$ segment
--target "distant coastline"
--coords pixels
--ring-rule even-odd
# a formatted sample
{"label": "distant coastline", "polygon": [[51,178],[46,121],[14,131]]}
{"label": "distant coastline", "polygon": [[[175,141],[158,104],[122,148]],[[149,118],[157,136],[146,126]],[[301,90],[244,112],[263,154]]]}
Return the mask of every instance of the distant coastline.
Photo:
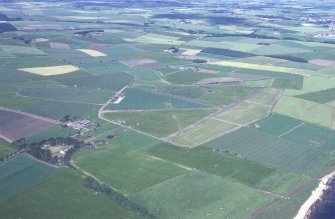
{"label": "distant coastline", "polygon": [[294,219],[301,219],[310,218],[310,217],[313,211],[321,205],[322,205],[323,196],[326,194],[327,190],[331,188],[331,183],[334,182],[335,172],[335,171],[325,176],[321,179],[318,187],[314,190],[313,190],[311,195],[301,207],[298,212]]}

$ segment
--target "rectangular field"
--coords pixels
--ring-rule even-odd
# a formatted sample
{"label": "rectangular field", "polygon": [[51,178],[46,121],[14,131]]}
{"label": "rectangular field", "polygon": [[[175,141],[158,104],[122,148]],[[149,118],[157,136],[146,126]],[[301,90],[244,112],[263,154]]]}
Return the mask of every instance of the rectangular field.
{"label": "rectangular field", "polygon": [[218,62],[212,62],[211,64],[222,66],[234,67],[236,68],[249,69],[267,71],[274,71],[284,73],[297,74],[305,76],[309,76],[314,72],[310,70],[305,70],[293,68],[284,67],[276,66],[264,65],[247,63],[230,61],[220,61]]}
{"label": "rectangular field", "polygon": [[137,202],[145,206],[160,218],[165,219],[171,218],[171,214],[175,218],[193,219],[194,218],[245,218],[254,211],[275,199],[275,196],[270,195],[249,187],[229,177],[224,178],[198,171],[192,171],[192,172],[181,175],[141,191],[130,197]]}
{"label": "rectangular field", "polygon": [[126,218],[137,219],[139,217],[125,209],[103,195],[92,192],[83,186],[83,178],[84,176],[70,169],[49,178],[41,182],[4,201],[0,205],[0,211],[2,216],[6,218],[26,218],[30,219],[39,218],[54,218],[57,214],[57,218],[110,218],[112,214],[114,218]]}
{"label": "rectangular field", "polygon": [[65,74],[77,71],[80,69],[76,67],[71,65],[64,65],[62,66],[55,66],[43,67],[25,68],[18,69],[18,70],[26,72],[43,76],[48,76]]}
{"label": "rectangular field", "polygon": [[226,135],[206,144],[216,149],[223,153],[227,153],[236,154],[249,160],[254,160],[276,168],[283,171],[304,174],[314,174],[319,172],[320,167],[325,168],[329,155],[325,154],[319,150],[316,150],[315,148],[308,145],[299,144],[295,142],[273,136],[252,128],[244,128]]}
{"label": "rectangular field", "polygon": [[282,114],[291,117],[301,120],[319,125],[330,128],[333,128],[333,115],[334,111],[331,107],[313,102],[305,100],[287,96],[283,96],[278,102],[275,107],[273,111],[276,113]]}
{"label": "rectangular field", "polygon": [[50,121],[46,119],[45,120],[33,115],[29,115],[21,113],[16,111],[14,112],[1,108],[0,109],[0,137],[9,142],[12,142],[21,138],[27,138],[31,136],[47,129],[55,125],[55,122]]}
{"label": "rectangular field", "polygon": [[203,146],[191,149],[186,149],[171,145],[167,144],[160,144],[148,150],[151,155],[177,163],[184,165],[188,167],[194,168],[216,175],[224,177],[230,176],[243,182],[249,184],[255,183],[272,172],[274,170],[270,167],[253,161],[251,161],[234,156],[226,156],[222,154],[215,152],[209,147]]}
{"label": "rectangular field", "polygon": [[18,193],[23,191],[55,174],[64,170],[63,168],[54,168],[46,165],[34,159],[27,155],[20,155],[0,165],[0,185],[1,183],[0,192],[0,202],[1,202]]}
{"label": "rectangular field", "polygon": [[107,119],[115,121],[139,130],[153,135],[159,137],[163,137],[172,133],[206,116],[209,114],[214,112],[214,110],[188,110],[178,111],[171,110],[167,111],[155,111],[151,112],[146,111],[140,112],[119,112],[104,114]]}
{"label": "rectangular field", "polygon": [[77,167],[94,176],[106,184],[125,194],[130,194],[154,185],[160,182],[184,173],[188,171],[187,169],[167,161],[138,152],[124,148],[116,147],[111,145],[107,145],[103,149],[89,150],[80,150],[75,156],[73,162]]}

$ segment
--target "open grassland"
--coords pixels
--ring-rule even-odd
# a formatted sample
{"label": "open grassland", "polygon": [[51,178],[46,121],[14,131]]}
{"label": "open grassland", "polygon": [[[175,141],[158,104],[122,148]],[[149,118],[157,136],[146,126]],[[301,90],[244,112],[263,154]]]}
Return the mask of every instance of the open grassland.
{"label": "open grassland", "polygon": [[250,102],[242,102],[224,111],[216,116],[215,119],[217,119],[221,121],[241,125],[245,125],[249,123],[260,119],[266,116],[269,108],[269,106],[265,106],[261,104]]}
{"label": "open grassland", "polygon": [[274,102],[279,95],[280,94],[280,90],[278,89],[269,88],[265,88],[260,92],[255,95],[252,96],[245,101],[247,101],[260,104],[269,105],[269,106],[274,103]]}
{"label": "open grassland", "polygon": [[193,127],[185,132],[182,133],[176,137],[172,139],[172,142],[179,145],[183,146],[190,147],[196,146],[211,139],[218,137],[236,128],[239,127],[233,124],[215,120],[211,119],[212,120],[208,120],[201,124]]}
{"label": "open grassland", "polygon": [[291,77],[277,78],[275,79],[272,85],[273,88],[286,89],[290,89],[301,90],[303,85],[303,76],[297,75],[295,75]]}
{"label": "open grassland", "polygon": [[185,108],[197,108],[206,107],[203,105],[180,99],[174,97],[166,96],[161,94],[157,94],[143,90],[137,89],[128,89],[123,92],[124,98],[121,103],[117,104],[111,104],[107,106],[107,109],[114,110],[137,109],[162,109]]}
{"label": "open grassland", "polygon": [[257,89],[258,88],[243,86],[212,86],[214,87],[209,87],[207,88],[207,92],[200,96],[198,99],[201,100],[217,105],[224,105],[232,103],[232,102],[241,98],[251,93]]}
{"label": "open grassland", "polygon": [[141,191],[130,197],[137,202],[145,206],[161,219],[171,218],[171,214],[175,218],[245,218],[254,211],[273,200],[274,196],[262,192],[244,185],[229,177],[224,178],[198,171],[192,171],[158,184],[154,186]]}
{"label": "open grassland", "polygon": [[78,49],[78,51],[80,51],[92,57],[102,57],[107,56],[107,55],[99,51],[90,49]]}
{"label": "open grassland", "polygon": [[0,158],[4,157],[10,154],[15,152],[16,150],[17,152],[17,148],[15,146],[8,143],[4,141],[0,140]]}
{"label": "open grassland", "polygon": [[283,114],[284,115],[315,124],[326,127],[331,128],[333,127],[333,114],[334,110],[330,107],[320,104],[305,100],[287,96],[283,96],[278,102],[275,107],[274,110],[275,113]]}
{"label": "open grassland", "polygon": [[77,71],[80,69],[76,67],[71,65],[65,65],[61,66],[54,66],[44,67],[26,68],[22,68],[18,70],[23,71],[30,73],[39,75],[44,76],[48,76],[65,74]]}
{"label": "open grassland", "polygon": [[6,52],[12,54],[20,54],[37,55],[43,55],[46,54],[42,51],[36,48],[32,47],[23,46],[9,45],[0,45],[0,48]]}
{"label": "open grassland", "polygon": [[255,183],[272,172],[273,170],[271,167],[263,165],[259,163],[243,159],[233,156],[227,156],[213,151],[211,148],[203,146],[191,149],[186,149],[171,145],[167,144],[160,144],[148,150],[148,154],[149,153],[157,157],[175,162],[183,165],[210,173],[216,175],[224,177],[230,176],[243,182],[249,184]]}
{"label": "open grassland", "polygon": [[307,70],[303,70],[301,69],[284,67],[274,66],[263,65],[246,63],[241,62],[227,61],[221,61],[217,62],[212,62],[211,64],[222,66],[234,67],[236,68],[249,69],[267,71],[274,71],[284,73],[296,74],[306,76],[308,76],[313,73],[313,71]]}
{"label": "open grassland", "polygon": [[255,160],[271,166],[283,171],[292,172],[301,174],[316,173],[315,171],[319,171],[321,167],[325,168],[330,156],[317,149],[308,145],[299,144],[282,138],[278,138],[252,128],[244,128],[226,135],[206,144],[216,149],[223,153],[228,153],[237,154],[250,160]]}
{"label": "open grassland", "polygon": [[102,149],[86,150],[84,149],[80,151],[75,155],[73,163],[82,170],[92,175],[108,185],[125,194],[130,194],[154,185],[158,183],[186,172],[188,170],[164,160],[160,159],[138,152],[129,150],[129,149],[117,147],[111,145],[107,145]]}
{"label": "open grassland", "polygon": [[25,190],[34,185],[59,172],[65,170],[62,168],[54,168],[46,165],[35,160],[27,155],[20,155],[12,159],[7,162],[0,165],[0,185],[1,183],[0,192],[0,202],[1,202],[16,194]]}
{"label": "open grassland", "polygon": [[210,114],[214,112],[214,110],[194,110],[176,111],[169,111],[137,112],[120,112],[104,114],[104,117],[108,119],[125,125],[153,135],[158,137],[162,137],[172,133]]}
{"label": "open grassland", "polygon": [[83,186],[83,176],[72,170],[67,170],[49,178],[44,181],[33,186],[24,191],[13,196],[5,201],[0,203],[0,209],[2,217],[11,218],[55,218],[53,217],[62,218],[123,218],[134,219],[139,217],[121,207],[103,195],[93,193]]}

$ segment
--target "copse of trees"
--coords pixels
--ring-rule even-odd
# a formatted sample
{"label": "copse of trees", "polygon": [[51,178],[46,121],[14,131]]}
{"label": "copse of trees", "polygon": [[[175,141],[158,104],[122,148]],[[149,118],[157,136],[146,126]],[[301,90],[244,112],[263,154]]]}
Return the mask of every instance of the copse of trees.
{"label": "copse of trees", "polygon": [[128,209],[132,211],[138,215],[148,219],[157,219],[157,217],[149,212],[146,208],[142,207],[130,200],[122,194],[118,192],[115,191],[111,188],[106,185],[102,184],[97,181],[92,177],[89,176],[84,179],[84,186],[92,191],[104,194],[109,198],[116,202],[122,207]]}
{"label": "copse of trees", "polygon": [[[14,142],[13,144],[15,144],[19,149],[24,151],[29,154],[39,159],[52,164],[62,163],[66,165],[70,165],[70,161],[72,156],[80,147],[84,146],[84,141],[80,140],[70,137],[59,137],[55,138],[51,138],[43,140],[37,143],[34,143],[28,144],[25,139],[20,139]],[[46,148],[42,148],[46,145],[54,146],[61,145],[72,145],[73,147],[68,150],[63,158],[58,157],[56,156],[52,156],[50,149]]]}

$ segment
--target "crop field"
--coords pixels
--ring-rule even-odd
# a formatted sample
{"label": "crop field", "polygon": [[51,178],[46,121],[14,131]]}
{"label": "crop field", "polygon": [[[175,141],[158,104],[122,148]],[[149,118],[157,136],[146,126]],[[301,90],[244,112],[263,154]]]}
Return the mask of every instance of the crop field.
{"label": "crop field", "polygon": [[[97,149],[93,151],[87,150],[82,150],[77,154],[75,156],[73,161],[74,165],[97,178],[108,185],[125,194],[131,194],[156,184],[165,180],[189,171],[185,168],[161,159],[141,153],[110,145],[102,149]],[[95,161],[99,159],[99,163]]]}
{"label": "crop field", "polygon": [[273,170],[271,167],[263,165],[259,163],[243,159],[233,156],[228,156],[218,153],[214,152],[211,148],[204,146],[199,147],[191,149],[186,149],[171,145],[167,144],[161,144],[155,146],[148,150],[148,153],[154,156],[164,159],[169,160],[182,165],[193,168],[210,173],[216,175],[220,176],[225,177],[229,176],[239,180],[244,183],[251,184],[255,183],[263,178],[272,172]]}
{"label": "crop field", "polygon": [[201,108],[206,106],[204,105],[172,97],[154,93],[139,89],[128,88],[123,92],[124,98],[121,103],[117,104],[111,104],[107,106],[107,109],[114,110],[137,109],[162,109],[185,108]]}
{"label": "crop field", "polygon": [[274,112],[301,120],[308,122],[326,127],[331,128],[333,127],[333,112],[334,110],[330,107],[309,101],[292,97],[287,96],[283,96],[276,105],[274,109]]}
{"label": "crop field", "polygon": [[119,112],[104,114],[104,117],[108,119],[139,130],[153,135],[159,137],[163,137],[177,131],[182,128],[187,126],[196,121],[214,112],[214,110],[190,110],[176,111],[170,110],[172,111],[157,111],[149,112],[151,111],[135,112]]}
{"label": "crop field", "polygon": [[[332,0],[306,1],[281,0],[281,4],[273,0],[227,1],[205,2],[173,0],[159,1],[67,1],[17,0],[14,5],[10,0],[0,2],[0,218],[137,218],[144,213],[147,218],[179,219],[188,218],[234,219],[247,218],[293,218],[300,206],[314,188],[322,174],[335,167],[335,45],[331,16],[335,11]],[[52,163],[48,165],[29,156],[15,154],[22,147],[39,159]],[[86,188],[88,175],[102,185],[93,185],[93,192]],[[65,150],[63,158],[55,148]],[[72,166],[73,168],[54,168],[58,166]],[[306,182],[312,185],[301,190]],[[90,120],[87,125],[75,125]],[[54,157],[50,158],[48,149]]]}
{"label": "crop field", "polygon": [[1,175],[0,180],[1,185],[0,190],[0,202],[4,201],[10,197],[29,188],[30,187],[39,183],[51,176],[60,172],[63,171],[63,168],[54,168],[41,163],[26,155],[20,155],[0,165],[0,171]]}
{"label": "crop field", "polygon": [[324,151],[324,152],[332,154],[335,149],[334,141],[335,139],[335,131],[330,129],[315,125],[308,123],[304,123],[304,124],[300,126],[288,133],[283,136],[284,137],[291,140],[299,143],[303,145],[310,145],[316,148],[316,149]]}
{"label": "crop field", "polygon": [[329,155],[324,154],[319,150],[315,150],[315,148],[308,145],[299,144],[282,138],[278,138],[252,128],[244,128],[242,129],[228,134],[221,138],[216,139],[206,144],[216,149],[220,150],[220,152],[225,153],[239,154],[241,156],[251,160],[255,160],[259,162],[267,164],[280,170],[302,174],[312,173],[315,174],[315,171],[318,171],[320,166],[325,166]]}
{"label": "crop field", "polygon": [[330,89],[319,91],[308,93],[296,96],[298,98],[299,98],[311,101],[318,103],[324,104],[331,101],[335,100],[335,88],[331,88],[333,89]]}
{"label": "crop field", "polygon": [[272,114],[271,116],[260,121],[256,123],[255,127],[256,127],[264,132],[266,132],[273,135],[278,136],[282,135],[295,128],[300,125],[302,125],[303,121],[299,120],[293,118],[278,114]]}
{"label": "crop field", "polygon": [[160,218],[170,218],[170,215],[175,215],[176,218],[194,218],[196,215],[202,218],[212,217],[213,218],[231,218],[229,217],[243,218],[247,217],[250,213],[256,210],[265,204],[273,200],[274,196],[258,191],[238,182],[228,177],[223,178],[218,176],[208,174],[198,171],[192,171],[158,184],[152,187],[143,190],[130,197],[138,203],[142,203]]}
{"label": "crop field", "polygon": [[213,119],[211,119],[199,125],[193,127],[185,132],[184,132],[177,136],[172,139],[172,142],[178,145],[186,146],[187,147],[193,147],[205,142],[209,140],[220,136],[223,135],[228,132],[237,128],[239,127],[235,125],[227,122],[220,121]]}
{"label": "crop field", "polygon": [[64,65],[62,66],[57,66],[43,67],[25,68],[18,69],[18,70],[30,73],[39,75],[44,76],[60,75],[69,73],[74,72],[80,70],[76,67],[71,65]]}
{"label": "crop field", "polygon": [[27,140],[28,143],[36,143],[40,142],[45,139],[61,137],[66,137],[71,136],[78,133],[79,132],[75,130],[70,128],[64,128],[59,125],[56,125],[30,137]]}
{"label": "crop field", "polygon": [[73,77],[54,79],[58,82],[66,86],[73,87],[85,88],[94,89],[106,89],[110,90],[115,91],[120,89],[132,81],[134,77],[133,76],[126,73],[117,72],[117,73],[110,74],[106,74],[94,76],[88,75],[84,75],[81,77]]}
{"label": "crop field", "polygon": [[193,71],[177,71],[179,72],[172,73],[164,76],[164,77],[168,82],[176,84],[183,84],[188,85],[193,84],[203,79],[212,77],[212,75],[208,74],[201,73]]}
{"label": "crop field", "polygon": [[14,112],[4,109],[0,109],[0,136],[10,143],[21,138],[26,138],[38,133],[51,127],[55,125],[55,122],[44,119],[39,118],[32,115],[26,115],[18,112]]}
{"label": "crop field", "polygon": [[99,51],[90,49],[78,49],[78,51],[80,51],[92,57],[102,57],[107,56],[107,55]]}
{"label": "crop field", "polygon": [[10,54],[20,54],[37,55],[43,55],[46,54],[42,51],[36,48],[23,46],[9,45],[1,45],[0,48],[6,52]]}
{"label": "crop field", "polygon": [[32,88],[24,89],[20,90],[19,95],[29,97],[31,97],[43,100],[57,100],[67,102],[81,103],[96,104],[101,104],[106,102],[114,96],[114,92],[110,91],[98,90],[90,90],[79,88],[66,88],[62,87],[60,88]]}
{"label": "crop field", "polygon": [[179,45],[183,43],[183,41],[180,41],[178,37],[167,36],[155,34],[149,33],[151,34],[149,34],[142,36],[139,37],[135,39],[132,39],[132,41],[140,43],[147,43],[160,44],[164,44]]}
{"label": "crop field", "polygon": [[[52,218],[56,216],[63,218],[73,217],[78,218],[111,218],[111,214],[113,218],[139,218],[139,217],[121,207],[101,194],[96,194],[90,191],[83,186],[83,176],[72,170],[65,170],[63,172],[49,178],[40,183],[33,186],[24,191],[13,196],[0,203],[0,210],[2,215],[7,218]],[[79,211],[76,209],[82,209]]]}
{"label": "crop field", "polygon": [[310,76],[311,73],[314,73],[310,70],[304,70],[296,68],[292,68],[276,66],[272,66],[255,64],[245,63],[241,62],[225,61],[221,61],[219,62],[214,62],[210,64],[212,64],[221,66],[225,66],[238,68],[247,69],[257,70],[266,71],[271,71],[285,73],[302,75],[303,76]]}

